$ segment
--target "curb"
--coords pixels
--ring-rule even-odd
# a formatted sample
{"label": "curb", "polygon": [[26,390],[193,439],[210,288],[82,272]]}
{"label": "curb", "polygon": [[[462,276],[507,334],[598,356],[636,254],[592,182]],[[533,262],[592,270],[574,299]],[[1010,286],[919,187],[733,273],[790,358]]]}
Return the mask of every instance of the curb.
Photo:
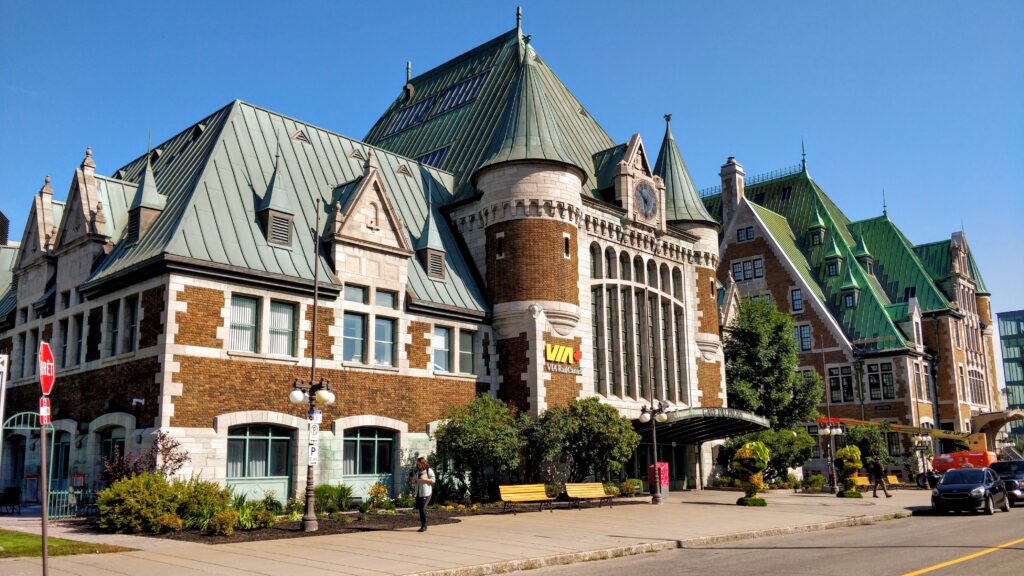
{"label": "curb", "polygon": [[774,536],[794,534],[845,527],[868,525],[883,521],[910,517],[910,514],[892,513],[890,514],[852,517],[828,522],[731,533],[719,535],[687,538],[680,540],[666,540],[604,549],[498,562],[494,563],[417,573],[410,576],[482,576],[534,569],[550,566],[565,565],[581,562],[596,561],[676,549],[695,548],[730,542]]}

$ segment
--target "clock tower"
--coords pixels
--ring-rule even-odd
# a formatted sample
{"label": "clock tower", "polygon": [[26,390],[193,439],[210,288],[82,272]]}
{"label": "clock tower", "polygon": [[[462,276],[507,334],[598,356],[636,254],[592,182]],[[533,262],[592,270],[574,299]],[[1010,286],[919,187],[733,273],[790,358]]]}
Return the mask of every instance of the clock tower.
{"label": "clock tower", "polygon": [[653,174],[640,134],[634,134],[627,145],[621,161],[618,163],[615,180],[615,200],[626,212],[626,218],[634,223],[648,226],[660,231],[665,230],[665,209],[664,205],[665,187],[661,177]]}

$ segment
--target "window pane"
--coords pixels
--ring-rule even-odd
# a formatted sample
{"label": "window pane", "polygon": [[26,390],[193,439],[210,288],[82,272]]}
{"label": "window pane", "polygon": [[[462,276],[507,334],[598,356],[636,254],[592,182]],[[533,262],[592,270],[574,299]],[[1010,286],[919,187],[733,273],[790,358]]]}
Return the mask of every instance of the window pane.
{"label": "window pane", "polygon": [[363,362],[365,334],[365,317],[357,314],[345,314],[344,319],[343,342],[343,360],[353,362]]}
{"label": "window pane", "polygon": [[754,278],[759,278],[763,277],[763,260],[759,258],[753,261],[754,273]]}
{"label": "window pane", "polygon": [[267,460],[268,456],[269,440],[265,439],[249,439],[248,465],[247,474],[248,477],[263,477],[267,476],[268,468],[268,464]]}
{"label": "window pane", "polygon": [[435,327],[434,332],[434,369],[441,371],[450,371],[451,329],[442,327]]}
{"label": "window pane", "polygon": [[376,444],[377,457],[375,474],[390,474],[392,469],[391,442],[385,441],[381,441]]}
{"label": "window pane", "polygon": [[231,478],[244,477],[245,463],[245,440],[241,439],[229,439],[228,444],[228,454],[227,477]]}
{"label": "window pane", "polygon": [[743,262],[743,267],[744,273],[743,271],[744,280],[748,280],[753,278],[753,261],[747,261]]}
{"label": "window pane", "polygon": [[378,306],[390,308],[395,308],[397,303],[397,295],[393,292],[378,290],[376,293],[376,305]]}
{"label": "window pane", "polygon": [[295,305],[290,303],[278,302],[271,302],[270,315],[269,354],[294,355]]}
{"label": "window pane", "polygon": [[362,441],[359,445],[359,474],[374,474],[374,465],[375,447],[373,442]]}
{"label": "window pane", "polygon": [[742,270],[743,272],[742,264],[741,262],[737,262],[732,264],[732,273],[734,280],[739,281],[743,280]]}
{"label": "window pane", "polygon": [[271,444],[271,463],[270,476],[288,476],[290,463],[289,458],[289,446],[290,442],[287,440],[273,440]]}
{"label": "window pane", "polygon": [[344,289],[344,298],[346,301],[358,303],[366,303],[366,288],[361,286],[351,285],[346,285]]}
{"label": "window pane", "polygon": [[357,454],[356,450],[357,444],[357,440],[351,440],[345,439],[343,445],[343,468],[342,473],[346,475],[354,475],[357,468]]}
{"label": "window pane", "polygon": [[395,366],[394,358],[395,322],[393,319],[380,318],[375,319],[375,346],[374,351],[375,363],[390,366]]}
{"label": "window pane", "polygon": [[459,351],[460,355],[459,364],[459,369],[461,373],[470,374],[474,373],[475,369],[473,351],[473,343],[475,333],[466,331],[460,331],[460,344]]}
{"label": "window pane", "polygon": [[232,296],[231,305],[231,317],[230,346],[231,350],[254,352],[256,351],[258,324],[258,311],[259,301],[255,297],[237,296]]}

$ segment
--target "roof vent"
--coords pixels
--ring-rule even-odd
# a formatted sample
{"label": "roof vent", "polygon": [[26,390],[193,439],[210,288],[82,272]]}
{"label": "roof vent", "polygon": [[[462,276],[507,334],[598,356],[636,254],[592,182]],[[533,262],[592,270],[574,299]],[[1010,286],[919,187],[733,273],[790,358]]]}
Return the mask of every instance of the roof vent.
{"label": "roof vent", "polygon": [[270,211],[267,217],[268,242],[276,245],[291,246],[291,230],[292,216]]}
{"label": "roof vent", "polygon": [[365,161],[365,157],[359,149],[354,149],[352,153],[350,154],[350,158],[356,159],[361,161]]}
{"label": "roof vent", "polygon": [[408,177],[412,177],[412,174],[409,169],[406,165],[402,164],[397,170],[397,173],[400,174],[404,175]]}
{"label": "roof vent", "polygon": [[307,144],[311,144],[311,141],[303,130],[299,130],[291,137],[295,140]]}
{"label": "roof vent", "polygon": [[444,252],[431,249],[426,249],[421,252],[421,257],[424,261],[424,266],[426,270],[428,277],[432,279],[441,280],[445,280]]}
{"label": "roof vent", "polygon": [[163,153],[163,149],[157,148],[152,150],[149,154],[149,158],[151,163],[156,162]]}

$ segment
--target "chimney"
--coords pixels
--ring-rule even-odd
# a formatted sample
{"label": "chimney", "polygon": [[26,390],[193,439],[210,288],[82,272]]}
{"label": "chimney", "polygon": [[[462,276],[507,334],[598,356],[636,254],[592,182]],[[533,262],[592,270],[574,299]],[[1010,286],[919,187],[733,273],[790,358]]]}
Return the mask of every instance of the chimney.
{"label": "chimney", "polygon": [[744,195],[744,179],[745,173],[741,164],[733,157],[729,157],[726,162],[721,168],[720,172],[722,192],[722,229],[725,230],[730,224],[737,206]]}
{"label": "chimney", "polygon": [[0,212],[0,246],[5,246],[8,244],[9,236],[9,220],[6,216],[1,210]]}

